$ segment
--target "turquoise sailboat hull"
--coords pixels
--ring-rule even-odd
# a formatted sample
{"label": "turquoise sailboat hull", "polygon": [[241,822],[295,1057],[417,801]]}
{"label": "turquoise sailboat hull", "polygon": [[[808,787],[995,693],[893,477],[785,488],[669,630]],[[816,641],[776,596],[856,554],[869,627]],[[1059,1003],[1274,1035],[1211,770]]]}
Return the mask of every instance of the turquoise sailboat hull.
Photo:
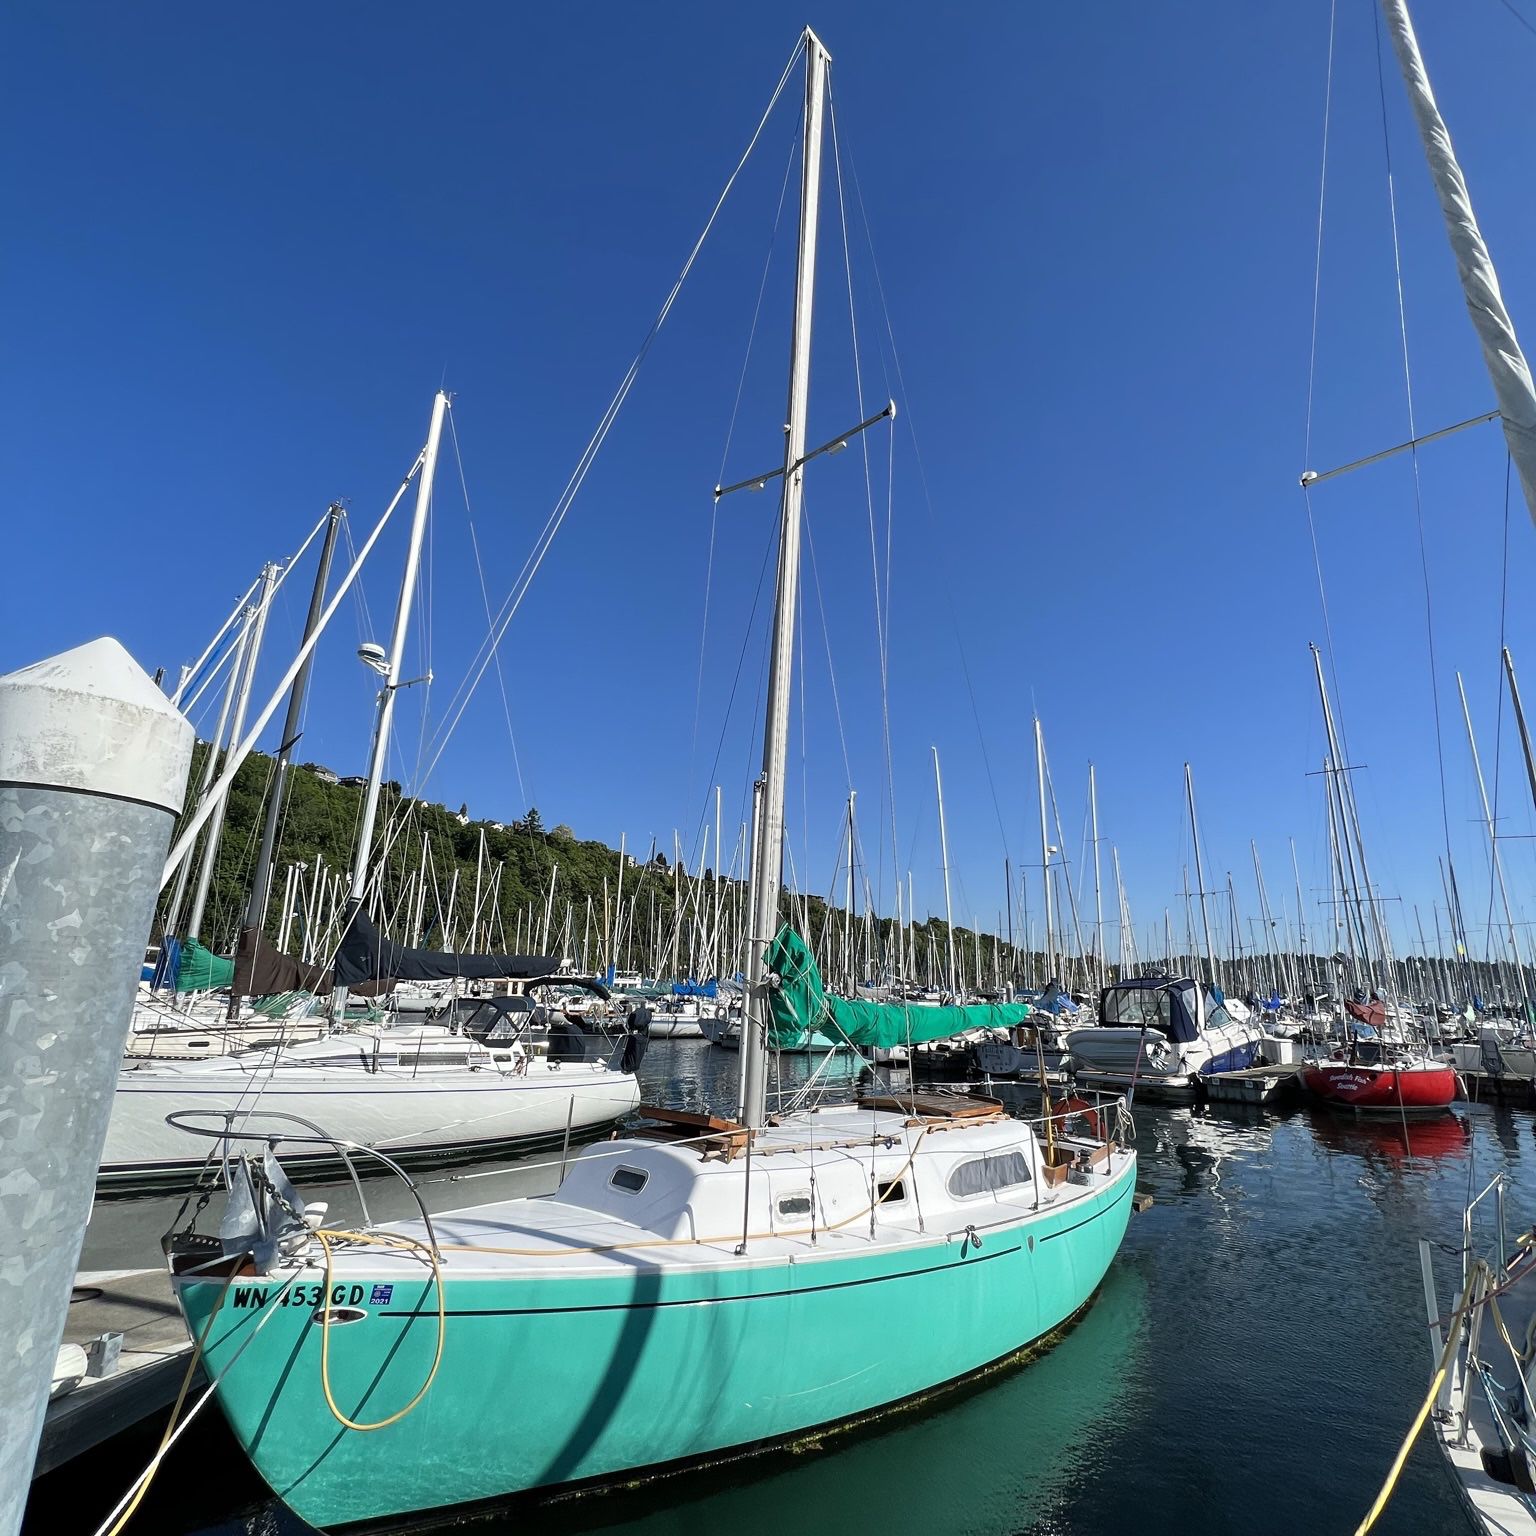
{"label": "turquoise sailboat hull", "polygon": [[686,1267],[636,1262],[618,1274],[556,1277],[531,1274],[457,1277],[444,1265],[442,1359],[432,1375],[439,1334],[438,1298],[431,1270],[384,1256],[374,1270],[355,1260],[332,1275],[329,1380],[339,1410],[361,1423],[385,1419],[433,1380],[415,1409],[387,1427],[365,1432],[343,1427],[326,1402],[321,1377],[323,1271],[311,1266],[260,1281],[178,1277],[177,1291],[194,1338],[206,1332],[205,1363],[229,1426],[275,1494],[311,1524],[325,1528],[643,1471],[772,1443],[870,1414],[1003,1360],[1057,1328],[1090,1301],[1120,1245],[1132,1207],[1136,1158],[1122,1153],[1099,1187],[1061,1207],[1048,1206],[1007,1223],[851,1253],[839,1242],[794,1258],[746,1256]]}

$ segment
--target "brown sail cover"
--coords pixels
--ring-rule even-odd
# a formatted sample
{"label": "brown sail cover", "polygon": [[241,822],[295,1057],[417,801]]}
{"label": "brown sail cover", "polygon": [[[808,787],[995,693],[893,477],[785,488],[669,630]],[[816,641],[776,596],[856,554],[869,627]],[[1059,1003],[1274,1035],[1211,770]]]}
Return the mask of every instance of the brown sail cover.
{"label": "brown sail cover", "polygon": [[242,931],[235,958],[233,989],[236,995],[262,997],[284,992],[305,991],[325,994],[333,990],[330,968],[315,964],[308,964],[283,953],[254,926],[246,926]]}
{"label": "brown sail cover", "polygon": [[1370,1002],[1362,1004],[1351,999],[1346,1001],[1346,1009],[1353,1018],[1380,1031],[1385,1025],[1386,1021],[1385,1006],[1380,999],[1373,998]]}

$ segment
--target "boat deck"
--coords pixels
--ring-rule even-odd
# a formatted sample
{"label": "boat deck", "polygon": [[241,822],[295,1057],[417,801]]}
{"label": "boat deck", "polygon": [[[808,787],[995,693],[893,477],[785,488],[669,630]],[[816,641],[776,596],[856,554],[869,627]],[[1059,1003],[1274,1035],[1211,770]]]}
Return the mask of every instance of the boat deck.
{"label": "boat deck", "polygon": [[[1134,1154],[1068,1138],[1056,1139],[1078,1166],[1045,1169],[1031,1129],[975,1097],[918,1094],[889,1100],[900,1109],[832,1106],[759,1131],[749,1154],[737,1141],[746,1134],[728,1122],[702,1128],[691,1138],[622,1136],[589,1146],[573,1161],[562,1190],[550,1195],[489,1203],[434,1217],[431,1224],[446,1273],[456,1278],[629,1275],[642,1268],[681,1277],[713,1270],[810,1262],[840,1254],[943,1246],[972,1232],[1015,1225],[1094,1197],[1134,1165]],[[335,1279],[378,1275],[383,1269],[421,1276],[427,1269],[428,1227],[418,1219],[378,1229],[423,1247],[394,1249],[374,1243],[332,1247]],[[1030,1178],[1005,1192],[957,1198],[944,1182],[954,1165],[980,1156],[1022,1154],[1028,1160]]]}

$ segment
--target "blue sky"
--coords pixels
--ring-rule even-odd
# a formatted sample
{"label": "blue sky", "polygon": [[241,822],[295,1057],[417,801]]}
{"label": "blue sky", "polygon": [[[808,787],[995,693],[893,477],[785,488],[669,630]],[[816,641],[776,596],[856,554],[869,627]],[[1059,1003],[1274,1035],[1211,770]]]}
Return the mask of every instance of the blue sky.
{"label": "blue sky", "polygon": [[[5,19],[1,403],[9,449],[0,667],[9,669],[106,631],[152,668],[192,659],[261,562],[292,550],[332,496],[347,497],[359,541],[421,443],[434,388],[448,386],[486,585],[499,604],[687,253],[807,19],[831,48],[864,395],[857,398],[836,185],[829,166],[810,433],[819,442],[895,394],[890,658],[898,857],[891,856],[862,454],[819,462],[809,480],[804,665],[789,801],[796,868],[815,890],[830,885],[850,769],[868,859],[912,871],[920,910],[942,908],[929,745],[942,753],[958,919],[991,922],[1003,905],[1002,857],[1037,863],[1030,712],[1043,716],[1069,857],[1080,856],[1087,761],[1097,763],[1102,839],[1118,846],[1137,927],[1159,924],[1189,859],[1181,765],[1194,764],[1209,871],[1255,913],[1248,840],[1257,840],[1278,910],[1294,836],[1309,893],[1327,880],[1319,718],[1306,643],[1324,638],[1301,493],[1328,5],[1248,6],[820,6],[331,7],[296,17],[189,7],[13,7]],[[503,820],[529,800],[586,836],[693,845],[712,781],[738,821],[756,759],[765,608],[747,625],[774,509],[771,496],[722,502],[708,586],[712,485],[774,464],[783,409],[794,202],[771,240],[799,86],[771,121],[501,651],[522,787],[491,673],[425,790]],[[1440,798],[1411,468],[1405,458],[1314,492],[1346,728],[1375,872],[1401,919],[1437,900]],[[1420,455],[1451,832],[1471,927],[1486,923],[1489,875],[1452,673],[1464,670],[1517,903],[1536,919],[1536,829],[1497,675],[1506,461],[1491,426]],[[1407,437],[1371,5],[1340,0],[1311,460],[1323,468]],[[1536,335],[1536,214],[1528,195],[1536,41],[1497,0],[1420,0],[1418,29],[1517,323]],[[1470,417],[1492,401],[1391,59],[1385,90],[1419,430]],[[453,443],[442,460],[420,627],[438,683],[403,708],[398,773],[411,777],[424,706],[439,720],[487,628]],[[302,754],[354,772],[364,763],[372,693],[351,652],[366,631],[385,639],[405,532],[401,519],[322,655]],[[1508,645],[1536,679],[1532,527],[1517,495],[1509,519]],[[274,616],[265,679],[297,636],[309,578],[298,572]],[[888,436],[869,437],[883,554]],[[746,344],[769,245],[761,322]],[[880,288],[901,362],[895,383]]]}

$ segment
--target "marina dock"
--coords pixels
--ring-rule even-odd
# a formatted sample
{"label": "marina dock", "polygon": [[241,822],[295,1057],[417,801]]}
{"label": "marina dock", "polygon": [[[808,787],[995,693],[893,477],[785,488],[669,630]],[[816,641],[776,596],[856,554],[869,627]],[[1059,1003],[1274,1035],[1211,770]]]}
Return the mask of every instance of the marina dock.
{"label": "marina dock", "polygon": [[86,1352],[82,1375],[71,1389],[50,1400],[33,1476],[50,1472],[149,1416],[171,1406],[180,1387],[191,1346],[186,1327],[172,1297],[167,1272],[158,1269],[82,1272],[77,1276],[63,1341]]}
{"label": "marina dock", "polygon": [[1461,1070],[1460,1075],[1467,1101],[1475,1103],[1495,1103],[1507,1106],[1526,1108],[1536,1107],[1536,1078],[1512,1072],[1491,1072]]}
{"label": "marina dock", "polygon": [[1199,1079],[1208,1102],[1250,1105],[1269,1105],[1281,1102],[1293,1096],[1299,1089],[1298,1077],[1301,1063],[1277,1065],[1269,1064],[1240,1070],[1206,1075]]}

